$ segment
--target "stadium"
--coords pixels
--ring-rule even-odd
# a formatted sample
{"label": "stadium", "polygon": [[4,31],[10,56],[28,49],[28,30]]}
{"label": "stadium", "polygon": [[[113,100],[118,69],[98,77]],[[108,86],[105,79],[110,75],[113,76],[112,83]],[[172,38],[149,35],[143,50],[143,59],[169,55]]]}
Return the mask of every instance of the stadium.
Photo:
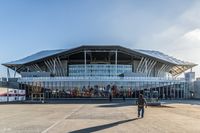
{"label": "stadium", "polygon": [[77,98],[106,98],[110,94],[115,98],[119,98],[124,95],[128,98],[137,98],[141,93],[148,97],[157,97],[161,99],[185,99],[190,97],[189,84],[183,79],[179,79],[176,77],[197,65],[193,63],[182,61],[162,53],[158,51],[146,50],[131,49],[117,45],[84,45],[70,49],[50,50],[42,51],[19,60],[14,61],[2,64],[8,68],[8,76],[9,74],[9,69],[13,70],[21,76],[17,81],[19,84],[19,89],[26,90],[26,99],[54,99]]}

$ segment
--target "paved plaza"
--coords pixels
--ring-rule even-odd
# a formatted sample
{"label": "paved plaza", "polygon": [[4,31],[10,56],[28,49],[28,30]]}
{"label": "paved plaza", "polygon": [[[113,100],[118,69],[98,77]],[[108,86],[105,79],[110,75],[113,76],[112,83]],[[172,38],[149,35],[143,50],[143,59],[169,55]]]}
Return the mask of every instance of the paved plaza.
{"label": "paved plaza", "polygon": [[74,133],[104,132],[107,133],[156,133],[200,133],[200,101],[190,101],[181,102],[177,101],[172,102],[166,101],[163,107],[150,107],[146,108],[145,112],[145,116],[142,120],[137,118],[137,107],[131,103],[132,101],[109,103],[78,103],[56,104],[1,104],[0,107],[0,133],[67,133],[65,132]]}

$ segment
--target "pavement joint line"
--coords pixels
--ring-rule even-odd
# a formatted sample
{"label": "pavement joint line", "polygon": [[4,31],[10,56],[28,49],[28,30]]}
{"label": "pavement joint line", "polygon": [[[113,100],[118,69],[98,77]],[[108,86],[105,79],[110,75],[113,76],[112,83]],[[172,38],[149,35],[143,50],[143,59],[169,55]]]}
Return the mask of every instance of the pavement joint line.
{"label": "pavement joint line", "polygon": [[69,114],[65,116],[60,120],[56,122],[49,127],[40,133],[48,133],[48,131],[56,126],[60,123],[64,121],[64,120],[68,118],[72,115],[77,112],[82,108],[84,107],[82,106],[86,106],[84,104]]}

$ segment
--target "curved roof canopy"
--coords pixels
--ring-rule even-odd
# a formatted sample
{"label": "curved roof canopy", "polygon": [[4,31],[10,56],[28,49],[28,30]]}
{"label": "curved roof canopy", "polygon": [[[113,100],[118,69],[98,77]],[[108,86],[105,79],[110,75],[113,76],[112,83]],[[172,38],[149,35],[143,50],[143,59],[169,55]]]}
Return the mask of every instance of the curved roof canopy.
{"label": "curved roof canopy", "polygon": [[11,65],[21,65],[26,64],[30,62],[36,61],[40,59],[42,59],[46,57],[54,55],[63,51],[65,50],[43,50],[45,51],[41,51],[26,57],[18,60],[9,62],[2,65],[8,66]]}
{"label": "curved roof canopy", "polygon": [[171,56],[169,56],[163,53],[158,51],[146,50],[134,50],[137,51],[143,54],[151,56],[151,57],[159,59],[164,61],[178,65],[196,65],[194,63],[186,62],[175,58]]}
{"label": "curved roof canopy", "polygon": [[2,64],[3,65],[12,69],[14,69],[14,67],[20,66],[33,63],[34,62],[39,62],[39,61],[54,57],[56,57],[72,53],[73,52],[93,49],[94,50],[117,50],[122,51],[131,55],[137,55],[137,56],[150,58],[154,60],[156,60],[160,62],[174,66],[174,68],[171,73],[175,72],[174,73],[173,75],[179,74],[186,70],[198,65],[193,63],[182,61],[171,56],[169,56],[165,54],[158,51],[146,50],[131,49],[116,45],[84,45],[75,48],[69,49],[51,50],[47,50],[39,52],[21,59]]}

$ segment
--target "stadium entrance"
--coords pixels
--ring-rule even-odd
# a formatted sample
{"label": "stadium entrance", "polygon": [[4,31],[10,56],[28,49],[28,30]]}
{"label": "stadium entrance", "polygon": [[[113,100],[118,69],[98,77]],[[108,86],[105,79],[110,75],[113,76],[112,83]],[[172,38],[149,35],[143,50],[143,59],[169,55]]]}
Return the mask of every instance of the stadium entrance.
{"label": "stadium entrance", "polygon": [[180,99],[187,98],[188,89],[187,85],[188,86],[186,82],[182,81],[176,81],[170,82],[170,80],[165,81],[157,79],[157,81],[145,81],[145,78],[140,78],[141,81],[133,81],[137,79],[130,78],[126,79],[127,78],[121,78],[115,77],[115,78],[105,80],[105,79],[100,81],[96,79],[83,81],[79,77],[79,82],[78,79],[73,79],[73,81],[66,81],[70,79],[68,78],[61,78],[59,79],[64,81],[62,81],[56,80],[58,81],[49,81],[47,77],[44,81],[21,82],[20,85],[20,89],[25,89],[27,93],[26,95],[27,99],[42,99],[43,97],[46,99],[53,99],[76,98],[107,98],[110,94],[115,98],[122,98],[124,94],[126,98],[138,98],[139,94],[143,94],[147,97],[157,97],[160,99]]}

